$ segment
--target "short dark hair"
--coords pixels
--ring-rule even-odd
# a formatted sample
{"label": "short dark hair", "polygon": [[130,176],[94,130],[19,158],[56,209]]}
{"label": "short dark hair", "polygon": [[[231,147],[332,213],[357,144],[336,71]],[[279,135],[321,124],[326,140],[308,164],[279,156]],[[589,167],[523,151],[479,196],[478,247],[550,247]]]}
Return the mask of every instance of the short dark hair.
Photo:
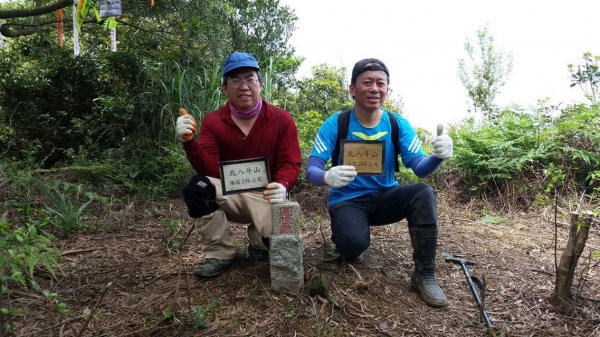
{"label": "short dark hair", "polygon": [[[233,71],[228,73],[223,76],[222,83],[223,85],[227,85],[227,79],[232,76],[235,72],[236,71]],[[253,68],[248,68],[251,69],[252,69],[256,71],[259,82],[260,83],[262,84],[263,83],[263,79],[261,73],[260,75],[260,71]]]}
{"label": "short dark hair", "polygon": [[352,71],[351,82],[352,86],[356,83],[357,77],[362,73],[366,71],[376,70],[380,70],[385,72],[387,76],[387,81],[389,85],[389,70],[383,62],[378,59],[374,58],[367,58],[369,59],[364,59],[357,62],[354,66]]}

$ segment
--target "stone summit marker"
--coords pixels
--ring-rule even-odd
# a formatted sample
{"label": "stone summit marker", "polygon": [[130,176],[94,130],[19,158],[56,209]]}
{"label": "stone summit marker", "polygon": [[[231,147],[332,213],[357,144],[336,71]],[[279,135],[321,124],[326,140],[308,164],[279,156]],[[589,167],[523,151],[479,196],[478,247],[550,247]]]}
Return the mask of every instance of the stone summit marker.
{"label": "stone summit marker", "polygon": [[300,208],[298,202],[288,202],[281,204],[272,204],[272,233],[270,241],[270,260],[271,288],[278,291],[298,292],[303,288],[304,282],[303,253],[303,239],[301,234],[300,221]]}

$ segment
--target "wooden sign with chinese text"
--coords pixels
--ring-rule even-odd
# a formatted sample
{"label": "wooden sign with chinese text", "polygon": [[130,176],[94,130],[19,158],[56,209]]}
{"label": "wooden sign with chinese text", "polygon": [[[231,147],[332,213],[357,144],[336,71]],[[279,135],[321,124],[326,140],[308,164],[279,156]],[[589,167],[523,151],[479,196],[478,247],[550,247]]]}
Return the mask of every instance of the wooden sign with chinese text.
{"label": "wooden sign with chinese text", "polygon": [[384,169],[385,141],[348,140],[341,140],[342,164],[354,166],[359,175],[384,175]]}
{"label": "wooden sign with chinese text", "polygon": [[270,176],[268,160],[265,156],[260,158],[256,158],[230,161],[223,161],[219,163],[220,172],[223,195],[238,193],[249,191],[260,191],[265,189],[270,180]]}

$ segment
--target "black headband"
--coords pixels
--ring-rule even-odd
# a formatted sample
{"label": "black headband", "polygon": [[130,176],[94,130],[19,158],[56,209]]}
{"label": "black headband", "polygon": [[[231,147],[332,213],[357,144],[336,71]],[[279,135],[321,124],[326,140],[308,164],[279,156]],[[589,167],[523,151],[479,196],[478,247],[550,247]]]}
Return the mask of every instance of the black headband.
{"label": "black headband", "polygon": [[366,71],[384,71],[388,77],[389,82],[389,73],[388,69],[384,63],[377,59],[373,58],[364,59],[356,63],[353,68],[352,73],[351,80],[351,84],[355,83],[358,76],[362,73]]}

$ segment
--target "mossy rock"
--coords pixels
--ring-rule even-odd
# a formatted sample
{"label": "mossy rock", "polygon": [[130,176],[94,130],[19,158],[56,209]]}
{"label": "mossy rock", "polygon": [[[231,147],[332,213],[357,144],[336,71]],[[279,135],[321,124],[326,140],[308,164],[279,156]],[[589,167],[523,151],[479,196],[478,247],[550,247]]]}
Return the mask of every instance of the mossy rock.
{"label": "mossy rock", "polygon": [[311,280],[309,290],[309,295],[313,297],[317,295],[321,297],[326,298],[326,297],[328,293],[328,281],[326,276],[322,274],[318,274],[318,275],[313,277]]}

